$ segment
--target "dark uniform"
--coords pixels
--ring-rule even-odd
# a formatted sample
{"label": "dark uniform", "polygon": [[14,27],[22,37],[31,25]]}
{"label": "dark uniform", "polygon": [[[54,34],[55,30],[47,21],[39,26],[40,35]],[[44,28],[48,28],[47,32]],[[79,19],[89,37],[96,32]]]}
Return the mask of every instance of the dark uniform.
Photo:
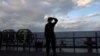
{"label": "dark uniform", "polygon": [[[53,55],[55,55],[56,51],[56,41],[54,31],[55,24],[56,24],[58,20],[55,18],[49,17],[48,20],[48,22],[45,26],[45,32],[46,44],[46,51],[48,56],[49,56],[50,48],[50,43],[53,51]],[[49,22],[49,18],[51,21],[54,20],[53,24],[52,22]]]}

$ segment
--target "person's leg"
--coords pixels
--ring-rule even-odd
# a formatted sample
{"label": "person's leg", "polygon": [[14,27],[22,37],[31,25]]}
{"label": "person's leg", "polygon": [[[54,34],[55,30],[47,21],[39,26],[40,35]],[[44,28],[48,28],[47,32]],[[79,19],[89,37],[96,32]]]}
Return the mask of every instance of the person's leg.
{"label": "person's leg", "polygon": [[56,56],[56,40],[57,39],[53,38],[51,43],[53,52],[53,56]]}
{"label": "person's leg", "polygon": [[0,51],[1,49],[2,44],[1,46],[2,43],[0,39],[0,41]]}
{"label": "person's leg", "polygon": [[49,56],[51,55],[49,54],[50,52],[50,40],[46,40],[46,55]]}

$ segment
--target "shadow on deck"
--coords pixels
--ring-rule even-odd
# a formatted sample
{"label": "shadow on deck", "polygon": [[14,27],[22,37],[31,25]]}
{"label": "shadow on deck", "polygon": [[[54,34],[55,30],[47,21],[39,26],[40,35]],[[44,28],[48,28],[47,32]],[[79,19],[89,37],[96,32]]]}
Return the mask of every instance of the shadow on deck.
{"label": "shadow on deck", "polygon": [[[44,52],[31,52],[23,51],[25,52],[19,51],[0,51],[0,56],[47,56],[45,54],[47,53]],[[87,53],[69,53],[63,52],[59,52],[58,51],[57,56],[100,56],[100,54],[92,53],[91,54]]]}

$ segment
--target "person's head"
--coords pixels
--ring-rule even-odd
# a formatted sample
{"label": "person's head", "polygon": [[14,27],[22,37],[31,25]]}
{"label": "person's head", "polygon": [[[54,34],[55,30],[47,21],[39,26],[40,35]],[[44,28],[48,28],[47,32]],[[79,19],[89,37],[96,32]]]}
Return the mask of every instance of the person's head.
{"label": "person's head", "polygon": [[51,23],[53,19],[53,17],[49,17],[47,21],[49,22],[47,23]]}

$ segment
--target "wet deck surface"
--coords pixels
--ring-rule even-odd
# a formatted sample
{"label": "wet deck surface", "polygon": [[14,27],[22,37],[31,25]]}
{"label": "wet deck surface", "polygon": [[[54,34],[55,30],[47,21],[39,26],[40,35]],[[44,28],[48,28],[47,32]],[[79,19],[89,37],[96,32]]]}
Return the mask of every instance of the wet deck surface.
{"label": "wet deck surface", "polygon": [[[45,54],[47,53],[44,52],[29,52],[23,51],[25,52],[19,51],[0,51],[0,56],[47,56]],[[100,56],[100,54],[92,53],[91,54],[85,53],[69,53],[63,52],[59,52],[58,51],[57,56]],[[52,56],[52,55],[51,54],[51,56]]]}

